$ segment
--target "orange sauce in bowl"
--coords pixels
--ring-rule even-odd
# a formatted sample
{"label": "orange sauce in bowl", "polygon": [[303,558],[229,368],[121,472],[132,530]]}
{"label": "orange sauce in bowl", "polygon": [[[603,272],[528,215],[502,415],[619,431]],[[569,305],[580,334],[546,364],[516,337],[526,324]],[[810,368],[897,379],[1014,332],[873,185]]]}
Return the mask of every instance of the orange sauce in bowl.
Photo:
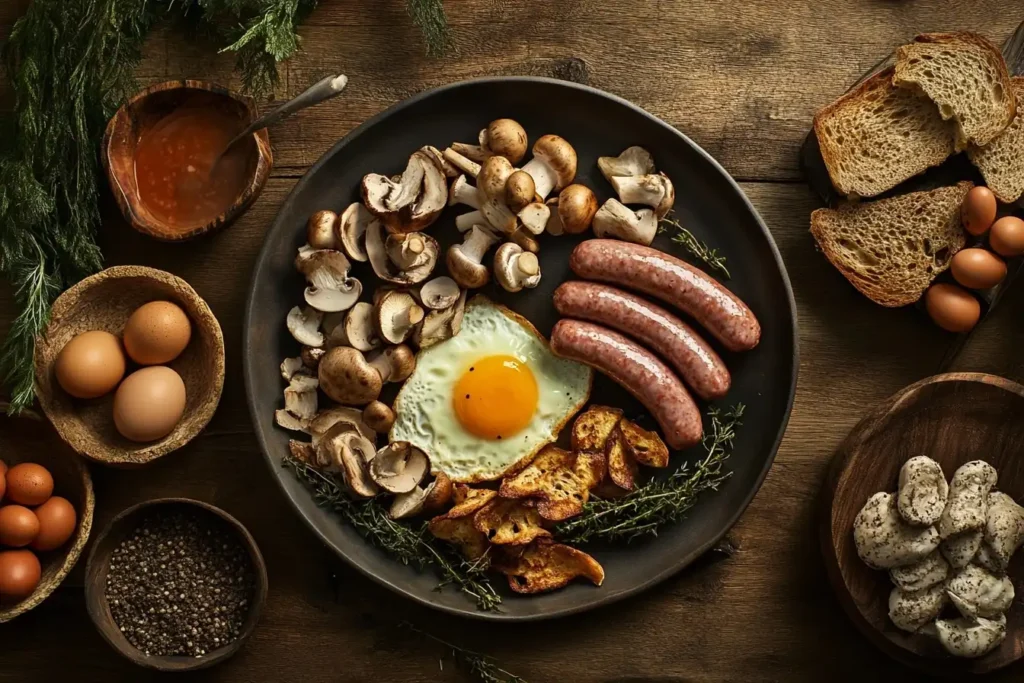
{"label": "orange sauce in bowl", "polygon": [[184,229],[199,227],[212,221],[227,211],[249,184],[255,151],[252,138],[241,141],[225,152],[213,169],[216,158],[246,123],[234,113],[213,107],[185,107],[174,111],[143,132],[135,151],[135,173],[140,201],[155,219],[167,225]]}

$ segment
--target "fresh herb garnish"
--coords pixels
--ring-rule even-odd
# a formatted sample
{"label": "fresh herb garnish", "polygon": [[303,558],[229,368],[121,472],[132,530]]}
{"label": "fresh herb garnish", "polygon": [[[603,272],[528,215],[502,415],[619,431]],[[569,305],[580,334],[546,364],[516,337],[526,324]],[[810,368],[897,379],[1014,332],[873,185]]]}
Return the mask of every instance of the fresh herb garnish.
{"label": "fresh herb garnish", "polygon": [[[498,666],[491,657],[477,652],[460,647],[420,629],[407,621],[403,621],[399,625],[448,649],[457,666],[482,683],[527,683],[526,680]],[[443,669],[443,660],[439,660],[439,664]]]}
{"label": "fresh herb garnish", "polygon": [[334,480],[307,464],[289,456],[283,461],[293,469],[297,477],[311,487],[315,502],[321,507],[337,512],[365,538],[402,563],[420,568],[433,567],[440,575],[439,589],[447,585],[453,585],[473,599],[480,610],[496,610],[501,601],[487,574],[487,555],[471,563],[445,544],[436,541],[427,529],[426,523],[405,523],[391,518],[385,505],[377,498],[364,501],[357,501],[348,496]]}
{"label": "fresh herb garnish", "polygon": [[712,270],[720,273],[727,279],[732,278],[726,266],[726,257],[718,253],[717,249],[711,248],[704,242],[698,239],[676,219],[671,214],[660,220],[658,232],[663,233],[671,232],[671,240],[675,243],[680,245],[692,256],[703,263]]}
{"label": "fresh herb garnish", "polygon": [[571,543],[585,543],[595,541],[630,541],[641,536],[656,535],[663,526],[681,520],[704,492],[717,489],[732,474],[723,468],[732,448],[736,428],[740,425],[745,408],[744,404],[738,404],[723,414],[716,408],[709,409],[710,430],[705,433],[702,443],[707,454],[692,467],[686,462],[665,480],[653,479],[622,497],[615,499],[592,499],[587,502],[581,515],[559,525],[555,533],[561,541]]}

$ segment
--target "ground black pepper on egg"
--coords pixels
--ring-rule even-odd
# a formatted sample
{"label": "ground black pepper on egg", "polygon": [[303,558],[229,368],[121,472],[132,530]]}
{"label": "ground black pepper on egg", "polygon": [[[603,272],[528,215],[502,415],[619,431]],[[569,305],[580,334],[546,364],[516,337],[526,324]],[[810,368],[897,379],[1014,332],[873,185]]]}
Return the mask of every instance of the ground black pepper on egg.
{"label": "ground black pepper on egg", "polygon": [[237,640],[247,615],[255,584],[255,576],[250,557],[234,529],[211,513],[196,511],[152,512],[112,553],[106,587],[106,596],[115,623],[130,643],[147,655],[161,656],[176,655],[200,657]]}

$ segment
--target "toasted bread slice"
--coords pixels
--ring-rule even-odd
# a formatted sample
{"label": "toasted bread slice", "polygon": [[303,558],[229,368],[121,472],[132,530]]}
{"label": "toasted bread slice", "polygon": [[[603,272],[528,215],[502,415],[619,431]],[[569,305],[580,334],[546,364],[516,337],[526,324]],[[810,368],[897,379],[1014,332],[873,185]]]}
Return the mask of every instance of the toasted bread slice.
{"label": "toasted bread slice", "polygon": [[499,494],[506,498],[516,498],[537,497],[543,495],[546,482],[550,474],[556,470],[571,468],[574,461],[573,453],[549,444],[543,448],[529,465],[514,476],[505,478],[500,485]]}
{"label": "toasted bread slice", "polygon": [[577,577],[584,577],[600,587],[604,579],[604,569],[594,558],[583,552],[566,545],[556,543],[546,538],[541,538],[528,546],[519,554],[506,554],[499,560],[495,561],[494,566],[508,576],[509,586],[513,591],[523,594],[533,594],[561,588]]}
{"label": "toasted bread slice", "polygon": [[983,146],[995,139],[1013,120],[1016,113],[1016,100],[1006,63],[999,49],[985,38],[972,32],[922,34],[912,42],[897,49],[893,80],[894,85],[923,92],[936,104],[942,118],[957,122],[957,147],[962,150],[969,143]]}
{"label": "toasted bread slice", "polygon": [[480,560],[486,553],[490,547],[485,534],[476,529],[472,515],[455,518],[444,515],[431,519],[428,524],[428,530],[436,537],[458,547],[463,556],[472,561]]}
{"label": "toasted bread slice", "polygon": [[536,508],[520,500],[499,498],[490,502],[474,514],[474,525],[477,530],[484,534],[490,543],[497,545],[525,545],[540,537],[551,536],[550,532],[541,525],[543,521]]}
{"label": "toasted bread slice", "polygon": [[873,76],[816,114],[813,126],[832,183],[838,191],[850,198],[873,197],[926,170],[941,163],[955,151],[956,130],[953,122],[943,120],[934,103],[918,93],[892,84],[893,69],[889,68]]}
{"label": "toasted bread slice", "polygon": [[542,496],[537,503],[537,510],[543,518],[552,521],[561,521],[581,514],[588,499],[590,490],[604,478],[606,467],[605,454],[586,451],[577,454],[572,469],[561,468],[551,473],[545,483]]}
{"label": "toasted bread slice", "polygon": [[625,446],[636,461],[643,465],[656,468],[663,468],[669,465],[669,452],[668,448],[658,433],[646,430],[630,420],[624,419],[619,422],[618,429],[624,439]]}
{"label": "toasted bread slice", "polygon": [[638,472],[637,460],[627,448],[624,436],[617,427],[608,440],[605,454],[607,466],[608,479],[623,491],[633,491],[636,487],[636,479]]}
{"label": "toasted bread slice", "polygon": [[1004,130],[1001,135],[984,147],[972,146],[968,149],[968,156],[984,177],[986,184],[1001,201],[1008,203],[1016,202],[1024,193],[1024,77],[1013,77],[1012,81],[1017,107],[1017,115],[1011,125]]}
{"label": "toasted bread slice", "polygon": [[498,495],[496,491],[489,489],[475,489],[462,484],[456,484],[452,499],[455,504],[447,513],[448,518],[459,518],[472,515]]}
{"label": "toasted bread slice", "polygon": [[918,300],[937,275],[947,269],[951,259],[966,243],[960,220],[960,204],[973,184],[965,181],[956,185],[870,202],[844,204],[837,209],[818,209],[811,214],[811,232],[828,259],[859,291],[880,305],[891,307],[908,305]]}
{"label": "toasted bread slice", "polygon": [[577,417],[572,428],[571,444],[572,450],[578,452],[583,451],[604,452],[607,441],[622,415],[622,411],[616,408],[604,406],[592,406]]}

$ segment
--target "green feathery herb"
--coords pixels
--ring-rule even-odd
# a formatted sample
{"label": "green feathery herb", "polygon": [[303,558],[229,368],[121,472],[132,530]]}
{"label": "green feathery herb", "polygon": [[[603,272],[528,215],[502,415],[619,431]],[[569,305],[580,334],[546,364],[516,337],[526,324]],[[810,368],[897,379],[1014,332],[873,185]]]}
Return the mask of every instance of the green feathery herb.
{"label": "green feathery herb", "polygon": [[692,467],[686,462],[665,480],[653,479],[622,497],[615,499],[592,499],[587,502],[581,515],[559,525],[555,533],[562,542],[581,543],[596,541],[630,541],[641,536],[656,535],[663,526],[681,520],[704,492],[716,490],[732,473],[724,471],[724,464],[731,451],[736,430],[740,425],[745,408],[744,404],[738,404],[723,414],[716,408],[709,408],[710,430],[704,434],[703,445],[707,454]]}
{"label": "green feathery herb", "polygon": [[[525,679],[509,672],[497,665],[491,657],[474,651],[462,648],[422,630],[407,621],[403,621],[398,625],[448,649],[457,666],[482,683],[528,683]],[[443,669],[443,660],[439,660],[439,664]]]}
{"label": "green feathery herb", "polygon": [[[246,90],[257,96],[265,95],[277,82],[277,63],[292,56],[300,47],[296,27],[316,4],[316,0],[33,0],[15,25],[3,49],[4,64],[14,97],[14,112],[0,119],[0,269],[11,283],[19,310],[0,355],[0,374],[11,392],[10,412],[18,412],[34,400],[33,350],[35,337],[47,326],[52,301],[67,287],[102,267],[102,256],[96,243],[101,175],[98,151],[106,121],[136,88],[133,75],[146,34],[157,20],[188,16],[198,28],[229,44],[223,49],[237,52],[237,64]],[[422,27],[429,53],[438,55],[448,45],[449,35],[441,0],[408,0],[409,15]]]}
{"label": "green feathery herb", "polygon": [[471,562],[463,558],[446,545],[435,542],[423,522],[415,526],[391,519],[386,506],[379,500],[355,501],[342,490],[338,483],[309,465],[289,456],[284,462],[293,469],[297,477],[311,488],[315,502],[321,507],[337,512],[365,538],[402,563],[420,568],[433,567],[438,571],[441,581],[438,588],[451,584],[474,599],[480,610],[496,610],[501,601],[487,575],[487,557]]}
{"label": "green feathery herb", "polygon": [[675,218],[671,214],[660,220],[658,233],[665,233],[672,230],[671,240],[675,243],[680,245],[690,254],[712,270],[720,273],[727,279],[732,278],[726,266],[726,257],[719,254],[717,249],[711,248],[704,242],[699,240]]}

